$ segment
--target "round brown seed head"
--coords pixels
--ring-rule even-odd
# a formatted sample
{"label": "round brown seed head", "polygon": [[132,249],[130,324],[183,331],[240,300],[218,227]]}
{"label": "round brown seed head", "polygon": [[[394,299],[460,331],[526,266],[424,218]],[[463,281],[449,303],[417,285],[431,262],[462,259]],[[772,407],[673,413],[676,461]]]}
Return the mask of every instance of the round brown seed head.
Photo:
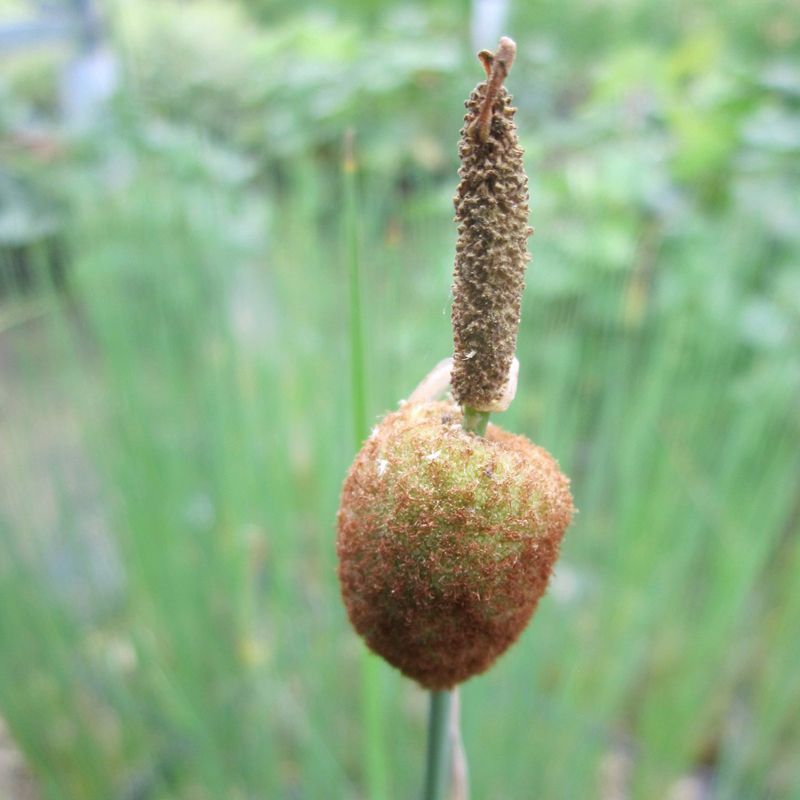
{"label": "round brown seed head", "polygon": [[372,649],[411,678],[430,689],[445,689],[487,669],[520,635],[545,590],[564,532],[574,512],[568,482],[549,453],[524,438],[490,425],[485,438],[462,431],[459,407],[443,402],[411,403],[385,417],[357,456],[344,483],[338,521],[339,578],[350,621]]}

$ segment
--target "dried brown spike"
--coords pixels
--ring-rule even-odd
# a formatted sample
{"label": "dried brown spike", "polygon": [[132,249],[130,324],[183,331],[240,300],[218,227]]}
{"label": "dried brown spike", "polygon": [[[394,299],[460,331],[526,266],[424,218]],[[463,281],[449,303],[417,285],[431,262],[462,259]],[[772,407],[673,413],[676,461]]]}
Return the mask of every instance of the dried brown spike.
{"label": "dried brown spike", "polygon": [[509,72],[516,53],[516,45],[509,37],[503,37],[500,41],[497,52],[492,54],[485,50],[478,53],[478,57],[487,73],[488,79],[479,115],[471,134],[477,137],[483,144],[487,142],[490,130],[493,105],[502,84]]}
{"label": "dried brown spike", "polygon": [[527,239],[532,231],[528,224],[528,185],[523,163],[523,152],[519,145],[510,97],[503,85],[516,51],[513,41],[504,36],[494,56],[481,52],[478,57],[489,73],[488,79],[475,88],[466,103],[467,111],[459,145],[460,183],[454,200],[458,233],[454,273],[452,319],[454,338],[453,395],[461,405],[484,411],[493,411],[501,397],[515,353],[525,269],[528,260]]}
{"label": "dried brown spike", "polygon": [[494,54],[487,50],[482,50],[476,55],[481,62],[485,70],[487,79],[491,77],[492,66],[494,59]]}

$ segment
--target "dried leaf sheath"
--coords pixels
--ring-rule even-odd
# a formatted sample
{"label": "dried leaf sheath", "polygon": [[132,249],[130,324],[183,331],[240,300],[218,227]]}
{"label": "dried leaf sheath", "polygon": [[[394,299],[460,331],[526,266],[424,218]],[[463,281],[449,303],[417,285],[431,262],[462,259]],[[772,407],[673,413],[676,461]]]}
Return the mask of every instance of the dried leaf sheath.
{"label": "dried leaf sheath", "polygon": [[513,58],[513,43],[504,38],[494,58],[484,54],[483,65],[491,69],[489,78],[475,88],[466,103],[467,110],[459,144],[460,183],[454,200],[458,230],[454,274],[452,320],[454,334],[453,395],[459,404],[483,411],[497,410],[515,353],[525,269],[528,260],[527,239],[532,231],[528,224],[528,186],[513,116],[516,110],[511,105],[511,98],[501,83]]}

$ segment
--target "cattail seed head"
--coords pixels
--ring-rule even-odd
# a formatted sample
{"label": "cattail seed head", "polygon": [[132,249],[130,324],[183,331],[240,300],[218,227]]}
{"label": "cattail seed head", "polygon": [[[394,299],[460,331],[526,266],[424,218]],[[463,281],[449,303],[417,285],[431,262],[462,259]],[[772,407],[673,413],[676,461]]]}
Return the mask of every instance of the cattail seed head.
{"label": "cattail seed head", "polygon": [[445,689],[487,669],[519,636],[544,592],[573,510],[568,481],[547,451],[490,424],[485,438],[463,431],[461,409],[447,402],[409,403],[383,419],[357,455],[344,484],[338,518],[337,546],[342,594],[352,624],[375,652],[428,689]]}
{"label": "cattail seed head", "polygon": [[460,181],[454,201],[458,231],[454,272],[452,318],[454,336],[453,395],[457,403],[482,411],[498,410],[515,353],[526,264],[529,259],[527,240],[532,231],[528,224],[528,183],[513,117],[516,110],[501,82],[508,73],[515,51],[514,43],[505,37],[494,55],[484,51],[478,55],[488,73],[488,79],[475,88],[466,103],[467,111],[459,145]]}
{"label": "cattail seed head", "polygon": [[344,483],[338,517],[337,549],[341,590],[351,622],[373,650],[428,689],[447,689],[487,669],[520,635],[545,590],[573,509],[568,480],[547,451],[490,424],[482,436],[490,410],[504,410],[513,397],[516,377],[515,351],[529,235],[527,182],[508,95],[502,85],[515,55],[515,44],[505,37],[494,54],[482,50],[479,56],[488,76],[470,95],[460,141],[460,182],[455,202],[459,230],[454,273],[452,320],[455,346],[450,375],[455,403],[431,400],[443,387],[449,364],[441,362],[400,410],[386,416],[360,450]]}

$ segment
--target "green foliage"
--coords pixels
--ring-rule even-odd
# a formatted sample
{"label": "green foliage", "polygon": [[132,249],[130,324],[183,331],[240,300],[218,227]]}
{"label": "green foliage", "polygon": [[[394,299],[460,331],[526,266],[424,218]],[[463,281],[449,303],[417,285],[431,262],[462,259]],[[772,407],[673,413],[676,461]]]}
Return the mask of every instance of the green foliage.
{"label": "green foliage", "polygon": [[[4,215],[24,207],[28,234],[4,241],[0,265],[0,708],[48,798],[359,797],[365,785],[359,643],[348,627],[335,579],[334,520],[341,480],[353,455],[348,370],[347,275],[339,154],[342,129],[356,127],[367,413],[375,421],[451,349],[447,300],[452,270],[455,145],[465,97],[479,69],[464,41],[463,4],[439,3],[429,12],[363,3],[322,15],[305,5],[208,3],[122,3],[109,18],[124,64],[125,86],[101,125],[76,142],[48,129],[58,146],[44,152],[15,138],[23,127],[51,112],[43,83],[4,79]],[[800,64],[795,54],[800,25],[790,3],[687,5],[667,16],[662,3],[542,3],[518,5],[510,32],[521,46],[511,83],[531,181],[533,237],[519,346],[521,370],[518,399],[499,423],[548,447],[571,477],[579,514],[566,539],[556,582],[518,645],[488,674],[464,686],[463,717],[475,797],[596,797],[612,759],[623,762],[630,797],[660,797],[687,774],[708,773],[718,797],[793,797],[800,788],[798,685],[800,426],[795,408],[800,384],[799,225]],[[390,794],[413,797],[421,777],[425,709],[417,688],[383,668],[374,689],[385,712]],[[53,282],[49,243],[56,224],[68,265],[66,289],[30,290]],[[20,280],[20,263],[38,279]]]}
{"label": "green foliage", "polygon": [[[130,74],[149,112],[200,125],[212,135],[258,155],[261,161],[271,165],[312,150],[338,148],[343,129],[356,125],[370,143],[369,156],[385,169],[396,169],[417,141],[418,161],[442,163],[444,156],[423,132],[432,124],[437,134],[449,133],[431,97],[443,101],[455,87],[444,81],[458,65],[460,53],[453,37],[439,32],[431,17],[420,13],[393,13],[386,28],[366,37],[356,24],[313,9],[265,27],[255,27],[238,5],[218,2],[200,2],[177,25],[173,23],[181,3],[148,2],[120,6],[119,31],[130,50]],[[408,119],[397,113],[398,108],[408,109]]]}

